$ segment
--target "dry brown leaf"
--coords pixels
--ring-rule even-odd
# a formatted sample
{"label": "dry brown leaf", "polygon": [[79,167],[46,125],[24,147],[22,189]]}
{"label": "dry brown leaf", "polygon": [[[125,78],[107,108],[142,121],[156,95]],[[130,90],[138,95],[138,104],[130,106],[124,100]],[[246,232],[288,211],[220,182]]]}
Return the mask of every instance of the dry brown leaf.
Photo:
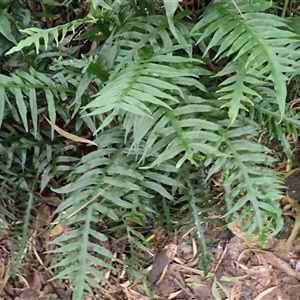
{"label": "dry brown leaf", "polygon": [[253,299],[254,300],[260,300],[264,299],[266,295],[270,293],[278,287],[276,286],[269,288],[264,291],[258,295],[258,296]]}
{"label": "dry brown leaf", "polygon": [[269,265],[260,265],[258,266],[254,266],[248,269],[246,272],[248,275],[254,278],[263,278],[263,277],[267,278],[271,277],[271,271],[272,267]]}
{"label": "dry brown leaf", "polygon": [[[77,136],[69,133],[55,125],[54,124],[54,129],[62,136],[68,139],[76,142],[89,144],[93,145],[98,146],[98,144],[94,142],[84,138],[80,137]],[[47,121],[50,125],[52,125],[50,120],[45,116],[44,116]]]}
{"label": "dry brown leaf", "polygon": [[5,273],[5,268],[6,270],[4,263],[0,261],[0,279],[2,279],[4,277]]}
{"label": "dry brown leaf", "polygon": [[51,229],[50,233],[51,237],[57,236],[61,234],[64,230],[64,227],[62,225],[58,224],[56,225]]}
{"label": "dry brown leaf", "polygon": [[175,292],[174,292],[169,295],[168,299],[174,299],[176,297],[181,293],[182,293],[182,290],[180,290]]}
{"label": "dry brown leaf", "polygon": [[42,292],[41,291],[42,284],[41,282],[41,278],[39,274],[38,273],[34,273],[27,276],[26,275],[26,280],[28,283],[30,288],[24,290],[21,294],[19,298],[19,300],[33,300],[40,295],[44,293]]}
{"label": "dry brown leaf", "polygon": [[7,282],[10,277],[10,269],[5,266],[3,262],[0,262],[0,290],[1,292],[4,287],[5,287]]}
{"label": "dry brown leaf", "polygon": [[40,290],[42,286],[41,279],[40,275],[38,273],[35,273],[31,274],[27,276],[26,275],[26,279],[31,289],[36,290]]}
{"label": "dry brown leaf", "polygon": [[49,205],[44,204],[39,207],[39,211],[36,218],[39,224],[40,223],[41,223],[45,225],[49,225],[51,222],[51,209]]}
{"label": "dry brown leaf", "polygon": [[148,276],[148,281],[150,285],[154,284],[158,279],[165,269],[173,259],[176,253],[177,247],[177,245],[173,244],[169,244],[155,255],[152,268],[149,273]]}
{"label": "dry brown leaf", "polygon": [[18,300],[35,300],[39,295],[39,291],[34,290],[30,289],[28,289],[24,290],[21,294],[20,297],[15,298]]}
{"label": "dry brown leaf", "polygon": [[44,195],[39,194],[41,193],[37,193],[38,196],[45,200],[47,200],[48,204],[55,206],[59,206],[57,205],[61,204],[62,201],[63,200],[54,194],[50,194],[46,196]]}
{"label": "dry brown leaf", "polygon": [[300,272],[298,272],[291,268],[291,267],[289,264],[277,257],[272,253],[268,252],[264,252],[263,254],[269,264],[270,264],[274,267],[279,269],[287,274],[287,275],[295,277],[300,280]]}

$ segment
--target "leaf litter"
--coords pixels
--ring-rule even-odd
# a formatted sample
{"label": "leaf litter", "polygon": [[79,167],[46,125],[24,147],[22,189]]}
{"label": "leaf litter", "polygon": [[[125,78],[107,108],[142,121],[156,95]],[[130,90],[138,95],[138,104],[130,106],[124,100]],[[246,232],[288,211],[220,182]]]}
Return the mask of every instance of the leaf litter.
{"label": "leaf litter", "polygon": [[[300,239],[296,239],[291,247],[284,252],[280,251],[286,240],[282,239],[270,238],[263,249],[258,237],[255,233],[251,235],[244,234],[242,230],[243,222],[237,222],[225,226],[218,215],[211,216],[218,221],[203,224],[208,240],[213,241],[210,254],[211,262],[209,273],[205,275],[199,266],[201,246],[195,234],[195,228],[192,224],[185,224],[175,233],[166,232],[165,228],[153,228],[153,237],[149,242],[148,246],[151,252],[141,251],[140,255],[144,256],[145,261],[151,261],[149,266],[144,266],[138,276],[131,278],[124,267],[116,263],[113,264],[119,270],[119,274],[104,268],[98,268],[111,283],[111,287],[103,285],[107,292],[94,289],[94,296],[86,294],[84,299],[132,299],[136,300],[159,299],[226,299],[230,300],[263,299],[274,299],[295,300],[299,298],[300,286]],[[48,281],[54,275],[49,268],[50,264],[54,257],[46,252],[50,249],[48,243],[53,237],[61,234],[67,229],[58,224],[52,226],[52,215],[55,208],[62,200],[54,193],[50,192],[45,195],[37,194],[46,201],[42,204],[38,203],[39,212],[33,222],[30,236],[25,251],[33,254],[29,265],[25,259],[18,275],[12,279],[9,263],[12,249],[9,234],[9,224],[3,220],[0,224],[0,253],[1,257],[0,266],[0,299],[17,299],[21,300],[46,299],[71,299],[72,290],[68,282]],[[111,246],[115,256],[121,258],[125,262],[128,257],[125,253],[126,245],[116,237],[112,237],[106,247]],[[289,216],[294,214],[290,212]]]}

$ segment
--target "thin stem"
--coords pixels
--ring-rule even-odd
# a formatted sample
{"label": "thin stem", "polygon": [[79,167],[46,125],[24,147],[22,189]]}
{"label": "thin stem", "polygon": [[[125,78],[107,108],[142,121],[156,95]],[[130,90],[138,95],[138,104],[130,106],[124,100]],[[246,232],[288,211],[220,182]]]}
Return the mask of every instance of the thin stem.
{"label": "thin stem", "polygon": [[281,17],[285,17],[286,12],[288,4],[289,4],[289,0],[284,0],[284,3],[281,15]]}

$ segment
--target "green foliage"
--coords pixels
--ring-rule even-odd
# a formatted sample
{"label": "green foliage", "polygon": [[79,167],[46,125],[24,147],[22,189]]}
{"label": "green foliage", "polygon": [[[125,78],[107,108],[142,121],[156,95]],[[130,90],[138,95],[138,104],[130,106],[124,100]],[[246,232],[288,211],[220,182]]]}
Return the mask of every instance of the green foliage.
{"label": "green foliage", "polygon": [[[108,239],[113,233],[126,242],[127,264],[132,270],[143,264],[137,250],[146,248],[147,234],[141,230],[148,227],[148,218],[162,220],[172,230],[172,220],[182,224],[193,219],[202,245],[203,268],[207,263],[207,252],[201,224],[213,208],[208,200],[213,191],[208,181],[216,173],[221,171],[225,196],[222,212],[227,221],[248,219],[243,228],[250,233],[256,231],[264,242],[281,229],[283,222],[278,201],[282,197],[279,176],[271,168],[274,161],[266,147],[257,143],[257,137],[263,131],[287,145],[286,134],[293,133],[298,136],[298,112],[285,113],[286,84],[299,70],[299,35],[290,27],[287,20],[267,12],[272,2],[259,0],[239,1],[212,1],[196,24],[190,21],[193,12],[177,13],[177,2],[164,1],[165,11],[154,1],[92,1],[89,16],[44,30],[41,22],[27,28],[8,17],[0,16],[0,38],[6,41],[0,53],[7,52],[1,59],[0,91],[4,98],[0,102],[0,141],[2,197],[12,204],[16,186],[21,187],[19,193],[29,194],[27,210],[23,214],[24,222],[29,222],[32,206],[32,181],[39,185],[40,191],[51,186],[55,192],[65,194],[66,198],[56,209],[57,222],[72,229],[53,240],[56,262],[52,266],[56,271],[55,278],[72,280],[74,287],[73,299],[82,299],[84,289],[91,293],[94,287],[102,289],[95,279],[108,283],[99,268],[116,269],[109,262],[116,259],[108,246]],[[86,130],[93,132],[98,148],[89,147],[81,153],[76,147],[55,134],[54,125],[67,123],[71,119],[75,120],[75,132],[79,135]],[[97,47],[86,51],[79,45],[82,40],[87,44],[96,41]],[[1,207],[2,214],[13,219],[21,216]],[[51,181],[55,177],[60,183],[61,188],[53,188]],[[51,120],[51,128],[45,127],[44,114]],[[32,23],[29,10],[20,11]],[[106,223],[106,228],[100,228],[99,219]],[[212,64],[217,64],[217,70],[207,68]],[[6,9],[13,12],[12,1]],[[22,232],[22,236],[25,240],[29,232]],[[28,182],[21,186],[18,180]]]}
{"label": "green foliage", "polygon": [[[28,37],[22,40],[14,47],[9,50],[5,55],[8,55],[21,50],[25,47],[29,46],[34,43],[36,50],[37,55],[41,47],[40,43],[40,39],[42,39],[44,43],[45,50],[47,50],[49,41],[49,35],[53,36],[57,47],[63,40],[66,36],[68,32],[74,33],[76,27],[82,24],[86,24],[90,23],[88,18],[85,20],[76,20],[63,25],[58,26],[54,28],[45,29],[35,28],[31,28],[20,30],[20,32],[28,35]],[[60,41],[58,40],[60,35]]]}
{"label": "green foliage", "polygon": [[[223,107],[229,107],[229,115],[232,124],[236,118],[240,108],[247,109],[242,102],[253,104],[249,97],[257,96],[262,97],[254,89],[255,86],[263,86],[271,82],[274,87],[276,94],[276,98],[281,114],[283,118],[285,107],[285,101],[287,93],[286,88],[286,82],[290,77],[299,67],[299,55],[296,49],[291,46],[299,41],[299,35],[288,29],[288,24],[283,18],[267,13],[262,12],[270,7],[269,1],[263,1],[259,3],[254,1],[250,4],[246,1],[238,3],[239,14],[238,18],[236,7],[229,2],[225,4],[220,1],[216,1],[215,5],[210,6],[205,12],[204,16],[193,29],[192,33],[200,30],[198,42],[205,41],[209,38],[204,53],[205,56],[212,48],[216,53],[213,59],[235,56],[216,76],[221,76],[235,74],[221,83],[222,88],[217,91],[221,93],[226,93],[218,99],[232,99],[223,105]],[[202,33],[201,28],[206,28]],[[261,11],[256,12],[257,8]]]}

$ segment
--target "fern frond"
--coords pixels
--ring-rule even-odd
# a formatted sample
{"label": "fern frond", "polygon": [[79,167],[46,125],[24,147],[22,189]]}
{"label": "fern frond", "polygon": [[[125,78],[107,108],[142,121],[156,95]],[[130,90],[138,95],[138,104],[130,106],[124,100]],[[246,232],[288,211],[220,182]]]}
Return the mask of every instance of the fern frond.
{"label": "fern frond", "polygon": [[10,267],[14,276],[19,273],[20,268],[25,260],[27,260],[31,254],[28,248],[33,241],[33,238],[29,239],[31,232],[33,215],[37,213],[34,204],[35,196],[33,190],[33,188],[37,181],[37,178],[28,174],[24,173],[19,165],[12,163],[12,168],[8,170],[6,165],[0,163],[1,193],[2,204],[0,206],[1,222],[5,222],[5,219],[9,221],[9,230],[8,234],[10,242],[9,245],[9,249],[13,254],[13,258],[10,262]]}
{"label": "fern frond", "polygon": [[[106,85],[99,93],[94,100],[85,107],[85,109],[93,109],[88,115],[97,115],[106,113],[112,111],[106,118],[98,130],[101,130],[109,124],[117,114],[119,110],[123,110],[125,112],[131,112],[137,115],[143,116],[151,118],[152,111],[149,108],[149,104],[153,104],[157,106],[161,106],[171,110],[170,105],[173,103],[178,103],[178,100],[164,91],[172,88],[176,91],[180,89],[171,83],[166,83],[164,79],[172,78],[193,77],[191,76],[198,77],[195,75],[191,74],[187,71],[159,63],[162,61],[162,56],[153,56],[150,61],[152,62],[143,64],[142,68],[137,64],[130,64],[125,70],[118,73],[117,77],[112,80],[109,80]],[[172,100],[169,105],[164,99]],[[197,59],[191,61],[199,62]],[[176,62],[176,57],[174,59]]]}
{"label": "fern frond", "polygon": [[[77,278],[74,282],[75,294],[80,298],[84,289],[91,291],[87,283],[97,286],[91,279],[90,275],[100,278],[96,268],[86,266],[86,259],[99,266],[112,269],[112,267],[104,262],[104,257],[112,259],[113,255],[102,246],[106,236],[93,234],[93,229],[100,218],[105,218],[114,222],[118,222],[128,232],[123,238],[130,240],[130,247],[141,247],[145,239],[140,233],[130,226],[128,219],[138,223],[144,216],[145,212],[152,212],[142,199],[151,199],[150,190],[166,195],[167,192],[149,179],[147,181],[137,170],[135,159],[132,155],[126,157],[121,153],[122,147],[115,149],[115,145],[122,144],[123,131],[116,129],[103,131],[99,136],[99,140],[103,141],[100,149],[84,156],[72,173],[69,179],[69,183],[57,191],[61,193],[67,193],[68,197],[56,210],[59,216],[57,220],[62,224],[80,224],[84,221],[85,225],[80,227],[77,231],[55,239],[53,243],[63,245],[54,252],[61,253],[63,260],[53,267],[57,268],[63,265],[67,268],[58,274],[57,278],[68,279]],[[90,255],[90,251],[96,247],[97,255]],[[95,240],[95,245],[90,242],[90,234]],[[77,264],[70,260],[70,256],[76,260]],[[86,246],[82,247],[83,239]],[[85,263],[84,273],[82,267]]]}
{"label": "fern frond", "polygon": [[220,99],[233,99],[224,106],[229,107],[230,123],[231,125],[236,118],[240,108],[246,108],[242,102],[253,102],[246,94],[254,96],[257,95],[251,87],[252,83],[263,85],[267,82],[272,83],[275,88],[277,103],[279,107],[282,119],[284,113],[286,94],[286,81],[291,77],[287,77],[298,69],[300,54],[294,49],[298,49],[300,40],[298,35],[291,31],[286,22],[281,18],[271,14],[263,12],[269,4],[268,1],[254,1],[250,4],[242,0],[236,2],[241,14],[236,8],[230,0],[226,3],[215,2],[206,10],[204,16],[196,25],[192,31],[193,36],[201,35],[198,43],[208,40],[208,44],[203,55],[205,55],[213,48],[216,52],[214,59],[233,56],[234,58],[228,67],[217,74],[217,76],[232,75],[239,80],[239,91],[236,91],[237,84],[235,80],[230,78],[221,84],[226,86],[218,91],[227,93]]}
{"label": "fern frond", "polygon": [[[140,17],[133,22],[127,22],[123,32],[116,36],[121,48],[115,59],[119,62],[117,69],[113,69],[105,86],[85,108],[89,116],[100,115],[101,117],[106,116],[98,130],[102,130],[118,117],[119,121],[124,120],[124,127],[126,131],[126,138],[132,130],[134,139],[131,148],[143,146],[143,154],[140,161],[147,157],[151,147],[151,154],[157,157],[156,161],[151,164],[152,167],[176,156],[183,151],[186,152],[178,163],[178,168],[187,158],[195,163],[194,155],[200,151],[205,154],[223,155],[206,144],[204,136],[209,140],[218,138],[212,132],[217,129],[213,122],[197,120],[195,116],[189,120],[184,119],[184,114],[206,111],[212,109],[207,105],[201,106],[180,107],[179,103],[188,97],[183,92],[182,86],[193,89],[197,88],[206,93],[206,89],[197,78],[210,73],[200,66],[204,63],[199,59],[182,57],[174,54],[174,50],[182,48],[176,41],[165,37],[167,33],[167,18],[160,16],[145,18]],[[188,132],[186,137],[186,132],[199,127],[204,128],[203,136],[204,140],[202,142],[199,132]],[[157,52],[153,54],[153,45],[159,45],[160,40],[164,47],[156,48]],[[156,26],[159,19],[160,25]],[[158,133],[161,129],[165,130]]]}
{"label": "fern frond", "polygon": [[[23,123],[25,130],[28,131],[33,127],[34,137],[38,139],[38,129],[39,115],[41,112],[41,107],[43,112],[48,111],[47,115],[51,121],[51,137],[54,138],[54,127],[57,116],[61,116],[66,122],[69,118],[70,114],[76,115],[81,103],[85,103],[89,92],[85,90],[76,95],[76,103],[68,109],[63,109],[65,102],[68,97],[74,98],[75,95],[74,86],[81,89],[81,74],[67,69],[64,64],[56,62],[55,66],[53,66],[51,71],[53,76],[30,67],[26,71],[23,69],[17,70],[10,76],[0,75],[0,88],[3,92],[5,101],[1,101],[0,108],[0,124],[12,108],[18,110],[13,115],[14,119],[19,123]],[[95,125],[93,125],[89,116],[82,119],[94,132],[95,130]],[[65,64],[69,67],[69,62]]]}
{"label": "fern frond", "polygon": [[[36,53],[38,54],[41,48],[40,39],[42,39],[44,43],[44,49],[47,50],[49,41],[49,36],[53,36],[56,45],[58,48],[59,43],[64,40],[68,32],[72,31],[74,35],[76,27],[83,24],[93,23],[96,21],[90,17],[84,18],[86,19],[75,20],[71,22],[57,26],[53,28],[44,29],[36,28],[28,28],[19,31],[28,35],[28,37],[22,40],[15,46],[8,51],[5,55],[9,55],[15,52],[23,50],[23,48],[30,46],[33,44],[35,45]],[[59,39],[60,36],[60,41]]]}
{"label": "fern frond", "polygon": [[[82,299],[84,290],[93,293],[93,287],[103,289],[98,280],[108,283],[100,269],[117,270],[110,262],[124,263],[114,257],[107,238],[121,229],[122,235],[116,238],[126,243],[125,254],[129,253],[126,263],[133,270],[139,261],[137,249],[148,250],[145,237],[148,233],[147,219],[159,216],[170,230],[194,219],[197,233],[202,242],[203,258],[207,252],[200,222],[206,221],[206,213],[216,209],[211,202],[209,185],[202,182],[221,171],[226,189],[227,215],[239,219],[249,216],[245,227],[250,233],[256,229],[264,240],[271,230],[274,235],[282,226],[281,212],[279,205],[281,183],[276,173],[271,170],[272,158],[266,154],[268,149],[254,141],[257,134],[267,124],[269,131],[276,131],[276,135],[298,131],[299,122],[291,117],[292,112],[282,115],[286,92],[285,83],[299,70],[298,37],[288,26],[284,20],[263,12],[269,7],[270,1],[236,1],[238,9],[233,5],[233,1],[212,1],[201,21],[192,29],[192,23],[184,21],[187,12],[173,16],[176,1],[166,8],[169,16],[150,14],[151,1],[139,1],[138,7],[132,2],[131,10],[124,9],[129,2],[105,0],[91,3],[97,18],[89,17],[45,30],[27,27],[24,31],[26,38],[9,51],[7,55],[29,48],[29,54],[24,56],[24,67],[10,71],[10,76],[0,74],[0,92],[4,94],[4,101],[0,102],[0,153],[1,187],[10,189],[10,201],[17,192],[12,190],[8,180],[13,181],[14,188],[19,182],[15,172],[34,172],[39,178],[37,183],[42,191],[54,176],[58,176],[62,187],[53,191],[66,194],[66,199],[56,208],[57,222],[71,229],[54,239],[56,260],[51,266],[56,269],[56,279],[70,280],[74,288],[73,299]],[[52,139],[54,135],[53,126],[56,121],[69,121],[71,115],[77,121],[71,123],[80,134],[87,126],[94,135],[99,148],[71,152],[76,146],[65,142],[61,136],[50,142],[50,132],[39,125],[46,110],[52,124]],[[83,40],[94,34],[90,39],[98,42],[97,47],[89,53],[72,56],[77,51],[71,46],[65,53],[55,49],[69,42],[77,26],[95,24],[79,38]],[[214,54],[214,60],[220,60],[221,70],[216,74],[208,70],[206,64]],[[219,109],[220,104],[229,108],[229,120],[225,111]],[[200,57],[194,43],[196,39],[204,59]],[[87,90],[91,85],[98,93],[90,97],[91,93]],[[26,211],[24,220],[28,223],[31,211]],[[212,77],[223,77],[219,86]],[[104,221],[106,228],[100,228],[99,219]],[[53,55],[46,62],[42,59],[49,54]],[[269,128],[278,121],[280,125]],[[83,117],[78,119],[80,109]],[[217,102],[216,89],[220,96]]]}
{"label": "fern frond", "polygon": [[[215,141],[221,139],[221,137],[214,133],[218,130],[218,126],[213,122],[192,117],[188,118],[187,110],[185,111],[180,108],[171,111],[166,111],[163,117],[165,125],[164,128],[158,131],[152,131],[146,143],[145,149],[152,149],[147,155],[157,157],[155,161],[149,166],[150,168],[157,164],[158,165],[163,162],[173,158],[184,151],[184,154],[175,166],[179,168],[184,161],[188,160],[197,165],[197,160],[196,156],[198,152],[208,156],[212,155],[215,156],[220,156],[224,155],[215,148],[210,146],[206,141]],[[202,109],[201,105],[198,105],[198,111]]]}
{"label": "fern frond", "polygon": [[235,217],[237,221],[242,220],[248,214],[249,218],[248,228],[243,228],[250,233],[257,229],[262,240],[266,241],[270,230],[274,236],[282,227],[281,209],[278,200],[282,198],[282,194],[280,191],[282,184],[278,174],[271,168],[271,163],[275,160],[264,153],[270,151],[264,146],[246,139],[247,136],[255,136],[255,124],[236,120],[231,129],[222,133],[224,140],[224,144],[220,147],[227,157],[219,158],[213,164],[208,174],[208,178],[215,172],[223,167],[223,175],[224,185],[231,187],[231,191],[226,196],[228,203],[238,197],[238,201],[229,210],[225,216],[231,215],[240,210],[239,216]]}
{"label": "fern frond", "polygon": [[40,177],[39,185],[42,192],[45,188],[54,177],[59,175],[63,177],[67,171],[72,171],[72,164],[79,160],[75,157],[65,155],[66,148],[64,143],[61,141],[57,141],[54,147],[52,140],[44,138],[38,133],[35,141],[33,132],[26,133],[24,128],[21,126],[16,124],[8,125],[8,123],[4,123],[0,135],[0,152],[3,162],[3,172],[7,172],[11,169],[14,170],[18,170],[22,173],[28,173],[32,172]]}
{"label": "fern frond", "polygon": [[[92,203],[84,212],[76,215],[76,222],[80,222],[80,228],[69,231],[65,234],[55,239],[54,243],[59,243],[65,245],[57,249],[50,251],[50,253],[62,253],[60,262],[52,266],[52,268],[57,268],[64,267],[63,271],[59,272],[54,278],[58,279],[67,280],[71,279],[74,286],[73,299],[82,299],[84,290],[88,291],[92,295],[92,287],[95,287],[101,290],[105,290],[96,280],[100,280],[110,286],[111,284],[99,270],[91,266],[91,264],[117,271],[111,264],[104,262],[104,258],[119,262],[107,249],[99,244],[107,240],[107,237],[92,228],[93,224],[97,223],[99,219],[97,218],[96,213],[100,207],[96,203]],[[74,224],[74,219],[69,221],[69,223]],[[93,238],[96,242],[90,242]],[[99,212],[102,213],[101,209]]]}

